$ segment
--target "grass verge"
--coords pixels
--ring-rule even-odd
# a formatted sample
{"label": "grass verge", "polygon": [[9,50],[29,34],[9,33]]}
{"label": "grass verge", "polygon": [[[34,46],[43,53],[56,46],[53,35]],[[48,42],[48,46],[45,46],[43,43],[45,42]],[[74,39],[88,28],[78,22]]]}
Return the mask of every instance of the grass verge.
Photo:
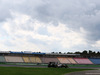
{"label": "grass verge", "polygon": [[63,68],[31,68],[17,67],[0,67],[0,75],[64,75],[66,73],[78,71],[89,70],[91,69],[73,69],[67,68],[69,69]]}

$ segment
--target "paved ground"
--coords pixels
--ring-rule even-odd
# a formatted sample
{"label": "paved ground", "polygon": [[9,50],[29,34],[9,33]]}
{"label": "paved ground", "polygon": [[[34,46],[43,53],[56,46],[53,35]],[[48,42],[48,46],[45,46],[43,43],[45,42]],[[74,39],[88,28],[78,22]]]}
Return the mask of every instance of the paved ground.
{"label": "paved ground", "polygon": [[64,75],[100,75],[100,70],[91,70],[87,71],[83,71],[79,72],[74,72],[66,74]]}
{"label": "paved ground", "polygon": [[[0,64],[0,66],[9,67],[36,67],[43,68],[47,68],[47,66],[37,65],[17,65],[5,64]],[[70,68],[74,68],[87,69],[100,69],[100,67],[68,67]]]}
{"label": "paved ground", "polygon": [[47,68],[47,66],[40,66],[36,65],[38,66],[30,65],[0,65],[0,66],[7,67],[32,67],[43,68]]}
{"label": "paved ground", "polygon": [[86,69],[100,69],[100,67],[68,67],[71,68],[75,68]]}

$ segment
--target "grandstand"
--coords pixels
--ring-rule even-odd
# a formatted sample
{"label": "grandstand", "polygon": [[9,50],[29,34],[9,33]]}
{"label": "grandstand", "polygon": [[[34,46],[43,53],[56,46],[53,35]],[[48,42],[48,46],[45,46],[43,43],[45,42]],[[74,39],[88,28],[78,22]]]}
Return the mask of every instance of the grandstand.
{"label": "grandstand", "polygon": [[94,64],[87,58],[74,58],[75,61],[79,64]]}
{"label": "grandstand", "polygon": [[4,57],[7,63],[8,62],[23,62],[23,60],[21,56],[4,56]]}
{"label": "grandstand", "polygon": [[67,58],[63,57],[58,57],[58,61],[59,59],[60,63],[63,63],[70,64],[70,62]]}
{"label": "grandstand", "polygon": [[71,58],[67,58],[71,64],[77,64],[74,59],[70,57]]}
{"label": "grandstand", "polygon": [[31,62],[28,56],[24,56],[22,57],[25,63],[30,63]]}
{"label": "grandstand", "polygon": [[5,58],[3,57],[5,56],[0,56],[0,62],[6,62]]}
{"label": "grandstand", "polygon": [[89,60],[95,64],[100,64],[100,58],[89,58]]}
{"label": "grandstand", "polygon": [[41,59],[43,64],[44,63],[55,62],[59,62],[57,58],[53,57],[42,57]]}
{"label": "grandstand", "polygon": [[48,53],[34,52],[18,52],[8,51],[4,52],[6,51],[2,52],[4,51],[0,52],[0,60],[1,64],[3,62],[7,63],[5,62],[9,63],[7,62],[11,63],[9,62],[14,63],[38,63],[42,64],[40,63],[44,64],[48,64],[50,62],[55,62],[67,64],[100,64],[100,58],[93,58],[80,56],[80,54],[67,54],[63,53],[65,54],[61,53],[60,54],[58,53]]}
{"label": "grandstand", "polygon": [[32,64],[33,63],[41,63],[41,59],[37,56],[30,56],[29,58]]}

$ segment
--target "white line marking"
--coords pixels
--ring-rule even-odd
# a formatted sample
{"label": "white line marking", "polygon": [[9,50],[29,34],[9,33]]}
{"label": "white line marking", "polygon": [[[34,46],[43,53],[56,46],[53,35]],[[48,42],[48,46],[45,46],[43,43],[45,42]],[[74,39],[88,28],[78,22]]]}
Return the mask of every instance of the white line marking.
{"label": "white line marking", "polygon": [[99,75],[100,75],[100,73],[86,73],[84,74],[89,74],[94,75],[92,74]]}

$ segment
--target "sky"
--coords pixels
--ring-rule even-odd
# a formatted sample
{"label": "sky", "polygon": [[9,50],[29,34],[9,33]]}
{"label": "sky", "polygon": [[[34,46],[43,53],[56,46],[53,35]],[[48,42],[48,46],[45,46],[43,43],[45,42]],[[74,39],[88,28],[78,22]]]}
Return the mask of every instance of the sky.
{"label": "sky", "polygon": [[24,51],[43,52],[70,52],[81,51],[85,50],[100,51],[100,0],[0,0],[0,51]]}

